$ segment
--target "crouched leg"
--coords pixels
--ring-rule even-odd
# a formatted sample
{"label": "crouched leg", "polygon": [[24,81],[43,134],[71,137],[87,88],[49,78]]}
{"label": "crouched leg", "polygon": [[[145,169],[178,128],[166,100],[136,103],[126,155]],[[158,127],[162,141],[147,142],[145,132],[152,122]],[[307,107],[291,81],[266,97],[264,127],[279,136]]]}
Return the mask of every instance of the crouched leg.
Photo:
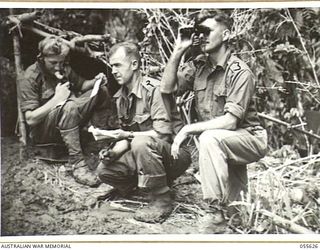
{"label": "crouched leg", "polygon": [[131,151],[128,151],[117,160],[106,164],[102,162],[98,165],[97,170],[98,176],[101,181],[108,184],[112,186],[123,196],[128,195],[137,185],[137,180],[136,167]]}
{"label": "crouched leg", "polygon": [[69,167],[73,174],[74,179],[79,183],[93,187],[98,186],[100,182],[95,173],[90,170],[87,163],[84,159],[80,141],[80,123],[82,116],[79,112],[77,103],[71,100],[65,103],[61,108],[58,123],[58,127],[60,131],[61,136],[68,150],[69,156]]}
{"label": "crouched leg", "polygon": [[146,136],[140,136],[134,138],[131,144],[131,149],[137,165],[138,181],[139,188],[148,188],[151,201],[149,205],[137,211],[134,218],[140,221],[152,223],[161,223],[171,214],[173,207],[173,199],[168,185],[177,177],[183,173],[190,164],[190,156],[185,148],[181,149],[181,154],[184,159],[174,161],[170,154],[171,148],[170,144],[163,140]]}

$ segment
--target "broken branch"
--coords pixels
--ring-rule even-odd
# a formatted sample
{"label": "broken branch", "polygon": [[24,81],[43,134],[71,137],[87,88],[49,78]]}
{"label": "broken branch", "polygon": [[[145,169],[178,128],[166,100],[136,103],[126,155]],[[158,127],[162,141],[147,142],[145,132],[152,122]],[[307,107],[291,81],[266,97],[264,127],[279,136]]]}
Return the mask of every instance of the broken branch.
{"label": "broken branch", "polygon": [[94,41],[108,41],[110,39],[110,35],[109,34],[106,34],[102,35],[90,35],[78,36],[72,39],[70,42],[71,45],[75,46],[75,44],[84,43]]}
{"label": "broken branch", "polygon": [[270,121],[274,122],[287,127],[304,134],[310,137],[320,140],[320,136],[316,134],[310,132],[302,129],[298,127],[292,125],[288,123],[273,117],[267,115],[262,113],[258,113],[258,116],[264,119],[266,119]]}
{"label": "broken branch", "polygon": [[35,11],[30,13],[25,13],[18,15],[12,15],[8,16],[8,21],[9,21],[14,24],[17,24],[17,21],[22,23],[31,22],[39,18],[41,14],[41,12],[39,11]]}
{"label": "broken branch", "polygon": [[266,210],[259,210],[260,213],[272,219],[272,220],[276,225],[289,231],[293,233],[304,234],[314,234],[314,232],[293,222],[283,218],[270,212]]}

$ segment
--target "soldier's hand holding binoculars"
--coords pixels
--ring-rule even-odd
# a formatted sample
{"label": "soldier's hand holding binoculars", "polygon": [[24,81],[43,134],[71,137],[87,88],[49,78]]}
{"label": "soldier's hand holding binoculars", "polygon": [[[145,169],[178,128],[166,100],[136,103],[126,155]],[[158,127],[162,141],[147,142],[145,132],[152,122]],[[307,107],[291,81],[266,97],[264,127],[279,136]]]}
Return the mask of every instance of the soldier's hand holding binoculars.
{"label": "soldier's hand holding binoculars", "polygon": [[183,49],[185,50],[191,46],[197,46],[201,45],[204,37],[204,35],[199,29],[192,26],[187,26],[189,27],[181,27],[180,26],[178,36],[177,43],[176,43],[178,48]]}
{"label": "soldier's hand holding binoculars", "polygon": [[180,27],[178,33],[178,38],[176,42],[176,47],[181,49],[184,50],[185,50],[190,47],[193,43],[194,35],[196,34],[192,33],[193,28],[191,27]]}

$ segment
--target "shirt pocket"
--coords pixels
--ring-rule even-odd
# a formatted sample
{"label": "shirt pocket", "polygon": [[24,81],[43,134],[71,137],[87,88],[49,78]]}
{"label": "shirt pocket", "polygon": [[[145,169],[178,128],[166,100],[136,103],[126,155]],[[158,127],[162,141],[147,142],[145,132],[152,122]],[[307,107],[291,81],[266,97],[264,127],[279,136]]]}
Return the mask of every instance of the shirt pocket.
{"label": "shirt pocket", "polygon": [[152,125],[151,114],[147,113],[143,113],[145,114],[136,114],[133,119],[135,123],[139,126],[140,130],[140,131],[144,131],[152,129]]}
{"label": "shirt pocket", "polygon": [[208,98],[206,93],[207,87],[206,80],[202,79],[196,79],[194,82],[193,91],[194,89],[195,101],[196,109],[198,114],[200,114],[200,119],[203,120],[210,116],[210,104],[207,99]]}
{"label": "shirt pocket", "polygon": [[224,85],[218,85],[220,86],[215,86],[213,89],[213,97],[214,101],[212,103],[211,109],[213,113],[214,116],[220,116],[224,114],[224,109],[226,102],[226,89]]}

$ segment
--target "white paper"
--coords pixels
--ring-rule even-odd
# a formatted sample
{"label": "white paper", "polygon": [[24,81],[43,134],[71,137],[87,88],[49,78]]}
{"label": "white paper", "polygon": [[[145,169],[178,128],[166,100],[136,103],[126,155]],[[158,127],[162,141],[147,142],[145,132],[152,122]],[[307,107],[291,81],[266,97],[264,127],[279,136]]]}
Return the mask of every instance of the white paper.
{"label": "white paper", "polygon": [[97,94],[100,87],[101,81],[102,83],[102,78],[98,78],[100,79],[97,79],[92,90],[90,97],[91,98],[95,96]]}

